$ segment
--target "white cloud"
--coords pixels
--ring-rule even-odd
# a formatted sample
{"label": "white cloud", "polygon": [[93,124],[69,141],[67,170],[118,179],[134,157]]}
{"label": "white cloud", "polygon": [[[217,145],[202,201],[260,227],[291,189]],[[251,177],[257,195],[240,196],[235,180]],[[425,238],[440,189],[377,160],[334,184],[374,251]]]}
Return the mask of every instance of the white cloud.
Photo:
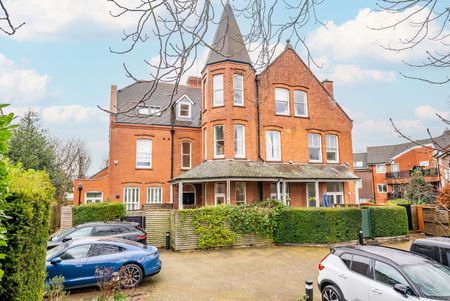
{"label": "white cloud", "polygon": [[51,124],[82,123],[87,123],[93,120],[106,120],[107,114],[102,112],[101,110],[95,107],[89,107],[78,105],[59,105],[55,106],[50,106],[42,109],[41,114],[44,122]]}
{"label": "white cloud", "polygon": [[[106,33],[112,32],[120,34],[123,29],[130,28],[133,23],[139,17],[135,14],[124,15],[119,18],[115,18],[110,15],[110,11],[117,12],[116,8],[111,2],[104,0],[84,0],[72,1],[50,0],[25,0],[23,1],[12,1],[9,4],[9,10],[14,12],[14,19],[18,22],[25,22],[25,26],[20,29],[12,38],[23,41],[28,40],[48,39],[52,40],[61,38],[102,36]],[[128,2],[127,5],[132,6],[133,4]]]}
{"label": "white cloud", "polygon": [[418,119],[437,119],[439,118],[435,115],[438,114],[444,118],[449,118],[449,112],[441,111],[434,108],[428,105],[420,105],[415,109],[414,113]]}
{"label": "white cloud", "polygon": [[[367,8],[361,9],[355,18],[338,25],[333,22],[329,22],[326,27],[320,27],[312,32],[308,37],[307,41],[310,48],[315,55],[319,56],[323,55],[330,56],[335,60],[358,60],[356,59],[370,60],[379,59],[384,61],[401,63],[400,59],[412,59],[424,56],[425,49],[432,51],[444,48],[443,43],[429,40],[425,40],[413,50],[398,52],[383,49],[381,45],[388,47],[398,47],[402,46],[401,41],[411,36],[417,29],[417,27],[411,26],[409,21],[392,28],[383,30],[375,30],[371,29],[393,24],[398,20],[412,13],[415,9],[414,7],[397,14],[393,14],[382,11],[373,11]],[[439,31],[435,26],[431,25],[429,29],[430,33]],[[415,18],[420,18],[420,16],[429,12],[425,9],[421,14],[417,14]]]}
{"label": "white cloud", "polygon": [[359,82],[369,80],[373,81],[386,82],[391,82],[396,79],[396,75],[394,71],[385,71],[381,70],[369,69],[365,70],[356,65],[338,64],[332,68],[331,72],[329,72],[329,77],[335,81],[344,84]]}
{"label": "white cloud", "polygon": [[0,99],[9,103],[16,104],[28,104],[42,98],[47,95],[47,88],[49,80],[49,76],[46,74],[39,74],[36,70],[19,66],[14,62],[1,53],[0,54]]}

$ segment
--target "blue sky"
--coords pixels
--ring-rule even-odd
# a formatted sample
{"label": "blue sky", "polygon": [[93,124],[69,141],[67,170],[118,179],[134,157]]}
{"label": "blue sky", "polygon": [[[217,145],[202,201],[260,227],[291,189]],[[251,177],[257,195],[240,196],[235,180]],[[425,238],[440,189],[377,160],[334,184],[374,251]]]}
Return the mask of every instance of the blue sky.
{"label": "blue sky", "polygon": [[[110,4],[105,0],[80,0],[75,7],[72,1],[48,0],[5,1],[14,19],[27,22],[14,37],[0,36],[0,101],[12,104],[10,109],[20,115],[31,107],[39,112],[45,127],[56,137],[75,136],[86,138],[93,158],[92,172],[99,168],[108,151],[108,139],[107,116],[96,107],[109,105],[110,84],[117,84],[120,88],[132,82],[126,77],[121,63],[125,63],[142,79],[148,78],[148,69],[143,60],[155,57],[159,49],[150,43],[140,45],[132,54],[120,55],[110,53],[109,46],[118,49],[127,47],[121,41],[123,28],[129,28],[136,19],[130,18],[114,19],[109,16]],[[316,61],[323,64],[322,69],[313,68],[319,79],[334,79],[336,100],[343,106],[354,122],[353,139],[354,151],[364,151],[367,146],[383,144],[400,143],[404,141],[394,134],[389,122],[390,117],[396,121],[399,127],[414,138],[426,137],[426,127],[438,136],[444,129],[443,125],[433,114],[437,112],[449,117],[450,85],[432,85],[403,78],[399,73],[418,74],[403,64],[401,60],[420,61],[426,49],[436,49],[436,45],[426,44],[411,51],[398,54],[385,50],[379,46],[395,44],[400,36],[411,33],[411,29],[406,27],[380,32],[367,29],[375,24],[387,24],[392,17],[373,10],[375,1],[326,0],[318,9],[320,20],[328,22],[326,29],[317,24],[311,23],[303,30]],[[430,77],[441,78],[446,76],[445,71],[424,70],[419,74]],[[248,25],[245,19],[238,19],[244,33]],[[281,12],[278,17],[281,21],[284,17]],[[297,48],[298,53],[303,53],[303,49]]]}

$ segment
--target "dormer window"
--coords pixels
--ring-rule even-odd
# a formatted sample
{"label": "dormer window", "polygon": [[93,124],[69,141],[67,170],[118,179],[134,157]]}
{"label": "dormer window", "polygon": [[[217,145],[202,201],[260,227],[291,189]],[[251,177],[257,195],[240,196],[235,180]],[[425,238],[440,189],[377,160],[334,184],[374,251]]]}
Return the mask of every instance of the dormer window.
{"label": "dormer window", "polygon": [[192,105],[193,105],[192,101],[188,98],[186,97],[184,97],[180,99],[177,104],[177,119],[188,119],[192,118]]}

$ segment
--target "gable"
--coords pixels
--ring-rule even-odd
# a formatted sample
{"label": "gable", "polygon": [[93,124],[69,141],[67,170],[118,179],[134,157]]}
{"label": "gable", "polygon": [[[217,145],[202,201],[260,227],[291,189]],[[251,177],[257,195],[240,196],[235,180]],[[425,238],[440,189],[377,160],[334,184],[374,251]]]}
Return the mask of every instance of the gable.
{"label": "gable", "polygon": [[320,100],[330,108],[333,109],[333,114],[337,111],[346,119],[350,122],[352,122],[352,120],[339,104],[335,100],[331,94],[327,91],[322,83],[318,79],[307,65],[303,61],[295,51],[291,48],[286,48],[266,69],[261,72],[258,76],[262,84],[266,81],[269,87],[276,85],[285,85],[289,87],[297,87],[304,88],[311,95],[310,99]]}

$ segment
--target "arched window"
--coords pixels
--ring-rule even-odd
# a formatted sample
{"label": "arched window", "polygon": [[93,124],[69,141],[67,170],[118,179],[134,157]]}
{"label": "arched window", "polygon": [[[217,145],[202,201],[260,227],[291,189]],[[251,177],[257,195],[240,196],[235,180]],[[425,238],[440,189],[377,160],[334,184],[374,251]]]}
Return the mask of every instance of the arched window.
{"label": "arched window", "polygon": [[196,192],[195,187],[191,184],[184,184],[183,189],[183,205],[195,205],[196,203]]}

